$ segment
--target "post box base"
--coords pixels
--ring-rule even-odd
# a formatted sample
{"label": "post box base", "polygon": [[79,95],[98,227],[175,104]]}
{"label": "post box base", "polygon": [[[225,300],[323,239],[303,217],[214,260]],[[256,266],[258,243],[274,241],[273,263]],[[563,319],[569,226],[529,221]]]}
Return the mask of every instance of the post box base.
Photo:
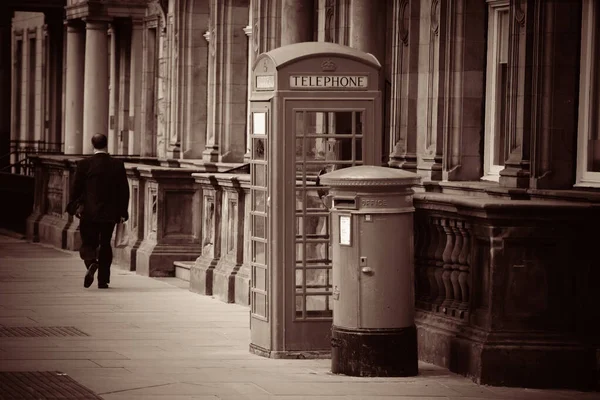
{"label": "post box base", "polygon": [[341,374],[352,376],[373,377],[399,377],[414,376],[418,374],[417,332],[414,325],[410,327],[395,329],[349,329],[332,326],[332,373]]}

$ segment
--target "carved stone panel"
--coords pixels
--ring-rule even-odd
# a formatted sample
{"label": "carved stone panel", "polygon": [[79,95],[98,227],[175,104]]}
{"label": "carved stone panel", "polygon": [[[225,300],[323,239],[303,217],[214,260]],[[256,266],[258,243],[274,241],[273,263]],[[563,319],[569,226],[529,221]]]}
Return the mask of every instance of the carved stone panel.
{"label": "carved stone panel", "polygon": [[63,195],[64,183],[63,170],[58,168],[50,168],[48,174],[47,203],[46,215],[47,214],[53,215],[59,217],[63,214]]}
{"label": "carved stone panel", "polygon": [[147,201],[146,215],[147,233],[147,239],[157,240],[158,220],[158,192],[156,183],[152,182],[148,184]]}
{"label": "carved stone panel", "polygon": [[227,224],[226,247],[226,254],[233,257],[235,260],[235,251],[237,247],[238,229],[238,203],[237,199],[230,199],[228,203],[227,218]]}
{"label": "carved stone panel", "polygon": [[139,182],[131,182],[131,190],[130,205],[129,207],[130,211],[129,213],[131,229],[136,229],[138,225],[138,217],[139,209],[138,211],[139,193]]}
{"label": "carved stone panel", "polygon": [[213,195],[205,194],[203,201],[203,229],[202,254],[212,254],[214,247],[215,231],[215,203]]}
{"label": "carved stone panel", "polygon": [[164,195],[165,206],[164,207],[165,216],[164,237],[168,238],[172,236],[190,236],[194,234],[194,219],[190,217],[189,211],[193,209],[194,191],[172,190],[165,190]]}

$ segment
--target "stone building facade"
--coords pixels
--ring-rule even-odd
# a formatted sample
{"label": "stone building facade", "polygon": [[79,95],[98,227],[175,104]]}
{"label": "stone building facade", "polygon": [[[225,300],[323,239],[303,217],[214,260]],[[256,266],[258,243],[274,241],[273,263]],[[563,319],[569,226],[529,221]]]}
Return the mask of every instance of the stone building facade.
{"label": "stone building facade", "polygon": [[190,280],[190,289],[232,302],[249,303],[249,217],[248,174],[243,172],[248,156],[248,74],[258,54],[289,44],[310,41],[337,42],[372,54],[381,62],[382,118],[382,161],[391,167],[413,171],[423,178],[415,196],[415,279],[420,358],[470,376],[481,383],[534,386],[589,386],[597,382],[598,317],[598,262],[594,250],[599,237],[590,233],[600,222],[600,3],[592,0],[267,0],[7,0],[2,5],[0,70],[2,86],[0,129],[2,156],[29,140],[59,144],[63,156],[35,156],[36,192],[34,211],[28,222],[30,237],[66,248],[77,248],[77,222],[62,213],[77,157],[91,153],[90,137],[97,132],[108,133],[111,153],[127,158],[132,194],[129,244],[116,251],[118,258],[141,273],[157,276],[177,274]]}

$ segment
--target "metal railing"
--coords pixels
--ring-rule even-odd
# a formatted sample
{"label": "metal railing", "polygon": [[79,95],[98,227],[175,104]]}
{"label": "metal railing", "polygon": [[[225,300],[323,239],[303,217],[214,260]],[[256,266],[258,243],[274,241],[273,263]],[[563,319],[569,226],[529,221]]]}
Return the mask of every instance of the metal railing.
{"label": "metal railing", "polygon": [[9,159],[9,164],[1,169],[0,171],[23,175],[32,176],[34,172],[30,158],[32,155],[45,154],[63,154],[63,143],[53,142],[48,142],[41,140],[10,140],[10,152],[1,156],[0,157],[3,161],[7,158]]}

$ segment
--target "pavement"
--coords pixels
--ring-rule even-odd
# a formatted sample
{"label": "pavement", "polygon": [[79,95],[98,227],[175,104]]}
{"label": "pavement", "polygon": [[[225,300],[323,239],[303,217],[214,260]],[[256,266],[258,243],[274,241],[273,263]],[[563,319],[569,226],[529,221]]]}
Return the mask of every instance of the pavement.
{"label": "pavement", "polygon": [[249,312],[247,307],[224,303],[212,298],[187,291],[187,283],[175,278],[147,278],[113,266],[110,289],[98,290],[95,282],[88,290],[83,287],[84,267],[77,254],[7,236],[0,235],[0,399],[35,398],[130,400],[219,400],[310,400],[409,399],[427,400],[538,399],[600,399],[600,393],[562,390],[543,390],[480,386],[465,378],[430,364],[420,363],[420,375],[409,378],[360,378],[335,375],[330,372],[330,360],[277,360],[263,358],[249,353]]}

